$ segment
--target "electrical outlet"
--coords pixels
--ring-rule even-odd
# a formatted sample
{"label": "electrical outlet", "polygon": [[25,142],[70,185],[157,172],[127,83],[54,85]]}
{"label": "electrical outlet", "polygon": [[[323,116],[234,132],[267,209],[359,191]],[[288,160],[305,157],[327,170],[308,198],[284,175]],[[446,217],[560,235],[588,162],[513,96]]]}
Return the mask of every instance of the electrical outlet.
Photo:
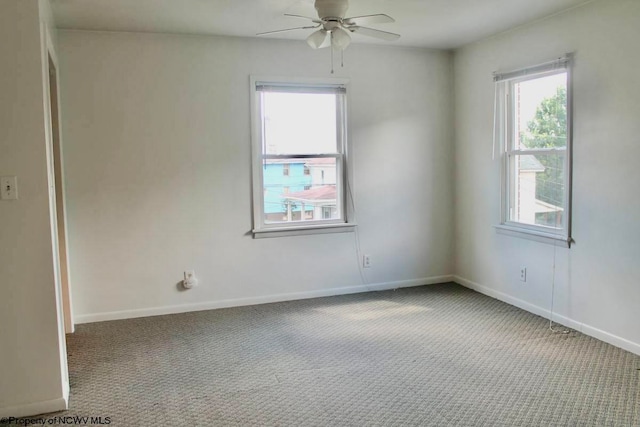
{"label": "electrical outlet", "polygon": [[5,176],[0,178],[0,200],[14,200],[18,199],[17,186],[17,176]]}
{"label": "electrical outlet", "polygon": [[193,270],[188,270],[184,272],[184,274],[183,287],[186,289],[190,289],[198,285],[198,280],[195,276],[195,271]]}
{"label": "electrical outlet", "polygon": [[370,268],[372,264],[371,257],[370,255],[363,255],[363,267],[366,268]]}
{"label": "electrical outlet", "polygon": [[526,282],[527,276],[527,271],[526,267],[521,267],[520,270],[520,281],[525,282]]}

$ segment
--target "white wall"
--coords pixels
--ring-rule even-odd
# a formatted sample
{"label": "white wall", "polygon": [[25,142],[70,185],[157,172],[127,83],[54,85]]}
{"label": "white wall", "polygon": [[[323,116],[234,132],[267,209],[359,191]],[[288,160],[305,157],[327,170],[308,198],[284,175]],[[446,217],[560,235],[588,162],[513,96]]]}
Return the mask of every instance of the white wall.
{"label": "white wall", "polygon": [[[312,51],[304,42],[172,35],[63,31],[59,32],[70,253],[76,321],[86,321],[237,304],[335,292],[330,289],[362,285],[353,233],[258,239],[252,239],[249,80],[250,74],[301,77],[330,77],[329,51]],[[345,67],[335,75],[352,79],[348,96],[351,152],[354,163],[358,228],[363,252],[373,255],[374,268],[365,270],[367,282],[384,286],[425,283],[429,278],[452,274],[452,112],[452,61],[450,53],[425,50],[354,45],[345,52]],[[195,269],[201,287],[181,293],[177,287],[185,269]]]}
{"label": "white wall", "polygon": [[49,195],[49,188],[46,116],[46,84],[43,60],[46,54],[44,28],[51,25],[52,20],[47,1],[29,0],[1,0],[0,5],[0,89],[0,175],[17,175],[19,200],[0,202],[0,417],[29,415],[66,408],[68,389],[64,341],[57,302],[52,233],[52,214]]}
{"label": "white wall", "polygon": [[[640,91],[638,43],[640,39],[640,3],[636,0],[602,0],[460,49],[455,55],[455,72],[456,262],[456,271],[462,282],[542,314],[550,307],[554,250],[557,262],[555,277],[556,295],[555,312],[565,317],[563,321],[602,339],[609,341],[640,354],[640,288],[638,280],[640,276],[640,201],[638,197],[640,145]],[[573,236],[576,243],[569,249],[497,234],[492,225],[499,223],[500,199],[500,161],[492,161],[493,71],[517,68],[556,58],[568,52],[575,52],[574,85],[574,150]],[[528,279],[526,284],[519,282],[519,266],[527,266]]]}

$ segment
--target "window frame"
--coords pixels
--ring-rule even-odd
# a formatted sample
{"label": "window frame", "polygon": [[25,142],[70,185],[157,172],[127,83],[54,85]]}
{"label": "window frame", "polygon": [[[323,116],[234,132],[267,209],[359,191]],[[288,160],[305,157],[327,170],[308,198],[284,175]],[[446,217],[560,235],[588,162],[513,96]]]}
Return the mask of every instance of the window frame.
{"label": "window frame", "polygon": [[[501,205],[500,224],[496,227],[498,232],[513,236],[526,238],[556,245],[560,243],[570,247],[572,241],[571,232],[572,202],[573,109],[572,60],[572,54],[565,57],[546,63],[501,74],[495,72],[496,92],[496,136],[501,147]],[[565,148],[536,149],[524,149],[518,146],[518,141],[515,131],[515,95],[514,86],[519,83],[562,73],[566,73],[567,111],[567,140]],[[554,227],[523,223],[511,219],[510,210],[512,206],[512,189],[514,185],[516,168],[515,163],[520,156],[537,154],[544,155],[564,154],[564,172],[565,176],[564,209],[562,228],[558,229]]]}
{"label": "window frame", "polygon": [[[348,93],[348,79],[332,78],[323,79],[309,78],[297,78],[262,76],[250,76],[251,127],[253,227],[252,232],[254,238],[287,236],[305,234],[320,234],[353,231],[355,224],[352,220],[352,213],[347,201],[347,193],[350,187],[348,183],[350,178],[348,148],[347,100],[345,94],[337,104],[336,119],[337,145],[335,154],[290,154],[280,155],[272,154],[268,155],[264,154],[262,121],[263,115],[259,92],[256,85],[270,85],[282,87],[315,87],[319,89],[341,87]],[[264,205],[264,185],[263,164],[264,160],[280,158],[293,159],[318,158],[336,158],[336,179],[337,199],[341,205],[341,217],[334,220],[318,219],[290,222],[269,223],[265,222]]]}

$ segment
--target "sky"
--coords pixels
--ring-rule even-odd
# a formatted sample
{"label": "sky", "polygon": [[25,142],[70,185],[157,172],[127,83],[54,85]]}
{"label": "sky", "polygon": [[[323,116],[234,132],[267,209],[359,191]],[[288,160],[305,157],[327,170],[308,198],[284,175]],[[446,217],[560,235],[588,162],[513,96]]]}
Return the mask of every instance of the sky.
{"label": "sky", "polygon": [[336,138],[336,94],[315,94],[293,93],[263,92],[263,104],[265,119],[265,141],[268,154],[310,154],[335,153],[337,145]]}

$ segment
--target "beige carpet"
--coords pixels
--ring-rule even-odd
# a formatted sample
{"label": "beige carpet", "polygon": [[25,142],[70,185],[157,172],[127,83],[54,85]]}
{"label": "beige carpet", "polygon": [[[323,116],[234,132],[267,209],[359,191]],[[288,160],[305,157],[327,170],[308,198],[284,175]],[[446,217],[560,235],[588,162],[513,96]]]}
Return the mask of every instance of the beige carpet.
{"label": "beige carpet", "polygon": [[72,409],[65,414],[109,417],[112,426],[224,426],[228,425],[331,426],[419,425],[448,426],[640,426],[640,357],[581,334],[553,335],[544,319],[451,283],[415,288],[129,320],[80,325],[68,341]]}

